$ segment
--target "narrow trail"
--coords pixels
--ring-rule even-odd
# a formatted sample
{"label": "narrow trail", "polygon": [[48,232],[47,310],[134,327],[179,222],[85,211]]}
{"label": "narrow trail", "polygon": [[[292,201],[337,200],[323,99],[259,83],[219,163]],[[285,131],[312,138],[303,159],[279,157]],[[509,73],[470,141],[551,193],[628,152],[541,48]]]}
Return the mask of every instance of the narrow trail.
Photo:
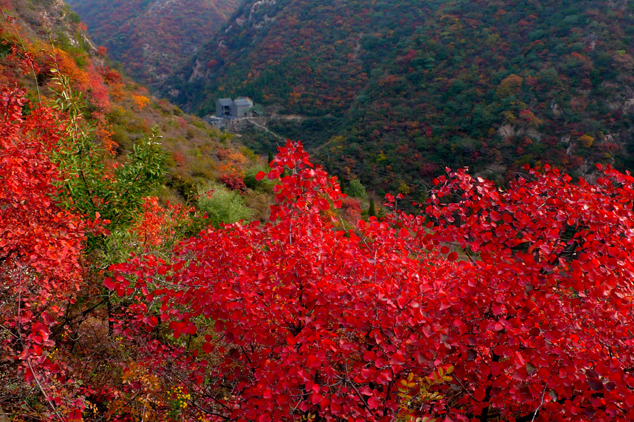
{"label": "narrow trail", "polygon": [[279,135],[273,132],[266,127],[252,121],[247,118],[246,121],[261,129],[262,129],[271,134],[277,138],[283,141],[285,141],[285,139]]}

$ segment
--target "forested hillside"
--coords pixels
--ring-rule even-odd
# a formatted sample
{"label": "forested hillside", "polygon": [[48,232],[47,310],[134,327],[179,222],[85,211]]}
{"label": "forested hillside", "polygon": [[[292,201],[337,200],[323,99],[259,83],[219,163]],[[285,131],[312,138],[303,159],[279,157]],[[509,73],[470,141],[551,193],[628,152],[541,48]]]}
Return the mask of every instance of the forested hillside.
{"label": "forested hillside", "polygon": [[111,57],[121,62],[126,70],[140,82],[147,84],[156,84],[164,79],[209,40],[240,4],[238,0],[70,0],[68,2],[86,25],[90,36],[98,45],[106,47]]}
{"label": "forested hillside", "polygon": [[634,108],[634,3],[608,0],[502,1],[459,0],[455,1],[319,1],[247,1],[229,24],[187,66],[163,85],[162,93],[188,109],[203,114],[211,112],[218,97],[248,94],[263,105],[280,105],[285,112],[307,116],[301,123],[276,123],[271,128],[292,138],[302,137],[330,170],[347,179],[358,177],[375,189],[399,190],[417,197],[426,190],[425,182],[440,174],[445,166],[464,166],[502,182],[510,179],[523,164],[552,163],[578,175],[590,176],[596,162],[612,163],[619,168],[634,168],[633,122]]}

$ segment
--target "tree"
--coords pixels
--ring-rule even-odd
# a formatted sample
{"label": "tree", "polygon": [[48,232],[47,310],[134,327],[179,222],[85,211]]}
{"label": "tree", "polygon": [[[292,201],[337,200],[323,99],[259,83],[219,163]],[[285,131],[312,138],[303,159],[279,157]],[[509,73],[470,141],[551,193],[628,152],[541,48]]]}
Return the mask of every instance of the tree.
{"label": "tree", "polygon": [[372,196],[370,199],[368,214],[369,217],[376,217],[376,212],[374,199]]}
{"label": "tree", "polygon": [[0,295],[1,308],[0,313],[0,343],[3,351],[2,364],[6,382],[19,373],[24,380],[39,388],[48,403],[51,416],[59,413],[56,408],[69,398],[62,394],[56,405],[47,398],[45,391],[57,397],[57,390],[71,389],[66,383],[63,366],[50,358],[50,351],[55,344],[50,338],[52,328],[65,310],[65,306],[82,283],[82,274],[80,262],[85,235],[96,222],[85,222],[81,215],[61,208],[54,202],[59,190],[54,184],[62,177],[48,155],[63,134],[63,129],[53,110],[36,107],[27,117],[21,109],[30,106],[21,90],[2,88],[0,92],[0,284],[2,288]]}
{"label": "tree", "polygon": [[524,79],[514,74],[512,74],[501,81],[501,82],[497,89],[496,93],[500,98],[505,98],[511,95],[517,94],[521,88],[523,80]]}
{"label": "tree", "polygon": [[[93,124],[83,118],[86,106],[81,95],[73,90],[68,77],[54,72],[58,89],[55,108],[66,116],[62,131],[55,146],[50,152],[51,157],[60,170],[64,177],[56,182],[59,186],[57,200],[67,208],[76,210],[81,214],[93,216],[97,214],[107,221],[110,233],[125,234],[130,226],[139,215],[147,197],[153,192],[164,178],[166,154],[157,141],[158,135],[155,127],[152,132],[151,136],[134,144],[125,164],[108,165],[108,161],[112,158],[107,149],[96,141],[94,136],[95,128]],[[108,265],[127,258],[127,252],[117,251],[110,247],[108,237],[103,236],[104,232],[97,232],[87,238],[87,251],[99,249]]]}
{"label": "tree", "polygon": [[[597,185],[571,184],[571,178],[549,168],[531,171],[502,192],[492,183],[459,171],[439,178],[422,216],[396,211],[382,220],[359,221],[357,231],[335,231],[329,216],[330,201],[338,208],[342,197],[336,180],[311,164],[301,144],[288,143],[281,149],[267,178],[279,180],[270,223],[231,226],[207,232],[176,247],[180,257],[169,263],[150,255],[113,268],[117,275],[105,283],[120,296],[137,297],[134,320],[123,328],[168,326],[179,347],[151,339],[150,361],[160,372],[175,355],[193,392],[191,402],[214,420],[290,421],[294,419],[380,421],[440,418],[447,420],[626,421],[634,418],[634,379],[629,370],[634,364],[632,306],[634,259],[634,178],[607,168]],[[196,335],[197,341],[186,350],[179,338]]]}
{"label": "tree", "polygon": [[348,193],[350,196],[363,199],[367,198],[367,193],[365,188],[358,179],[352,179],[349,184]]}

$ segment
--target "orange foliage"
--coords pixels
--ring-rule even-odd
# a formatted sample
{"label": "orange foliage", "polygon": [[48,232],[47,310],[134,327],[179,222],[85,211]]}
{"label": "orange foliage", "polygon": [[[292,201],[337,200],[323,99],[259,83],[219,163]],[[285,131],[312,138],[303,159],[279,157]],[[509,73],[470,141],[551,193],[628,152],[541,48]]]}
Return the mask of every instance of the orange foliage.
{"label": "orange foliage", "polygon": [[110,102],[108,89],[104,83],[104,77],[101,72],[101,68],[96,68],[91,61],[85,70],[78,67],[74,59],[66,52],[58,48],[53,48],[52,58],[54,62],[52,65],[58,69],[60,73],[70,78],[72,85],[77,89],[87,95],[89,102],[103,112],[108,112],[110,109]]}
{"label": "orange foliage", "polygon": [[116,149],[118,146],[118,144],[112,140],[112,136],[114,133],[112,130],[111,125],[106,122],[104,117],[103,119],[96,119],[96,135],[98,139],[100,139],[106,151],[112,156],[116,155]]}
{"label": "orange foliage", "polygon": [[105,83],[109,88],[110,95],[113,99],[117,101],[121,100],[124,96],[124,92],[125,84],[124,80],[121,74],[115,70],[105,66],[97,69],[101,76],[102,76]]}
{"label": "orange foliage", "polygon": [[134,103],[139,110],[143,110],[150,102],[149,98],[142,95],[132,95],[132,99]]}
{"label": "orange foliage", "polygon": [[247,159],[243,154],[238,151],[231,151],[226,149],[222,149],[218,151],[218,155],[221,160],[224,161],[218,168],[221,173],[232,175],[236,175],[242,177],[244,176],[244,165],[247,161]]}
{"label": "orange foliage", "polygon": [[130,230],[131,233],[137,236],[142,245],[147,247],[154,246],[159,246],[171,237],[175,235],[177,226],[188,219],[188,214],[194,209],[178,205],[173,205],[168,203],[166,208],[159,206],[157,197],[146,197],[143,206],[144,211],[143,215]]}
{"label": "orange foliage", "polygon": [[82,91],[86,91],[90,85],[89,77],[86,72],[79,68],[71,56],[61,49],[55,47],[53,51],[53,56],[54,64],[58,69],[60,73],[70,78],[72,83],[79,89]]}

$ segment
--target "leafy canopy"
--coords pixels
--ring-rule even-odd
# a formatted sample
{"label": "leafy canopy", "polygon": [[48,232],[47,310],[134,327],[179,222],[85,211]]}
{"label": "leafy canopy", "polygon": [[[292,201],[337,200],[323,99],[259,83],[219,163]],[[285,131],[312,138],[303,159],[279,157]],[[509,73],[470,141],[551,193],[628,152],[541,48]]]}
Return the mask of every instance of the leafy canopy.
{"label": "leafy canopy", "polygon": [[[457,171],[436,179],[436,188],[419,216],[396,211],[384,220],[360,221],[355,232],[334,231],[329,209],[344,199],[336,180],[311,163],[301,144],[288,142],[276,157],[266,177],[279,182],[269,224],[239,224],[210,230],[177,246],[177,259],[169,263],[148,254],[113,268],[117,275],[105,283],[120,296],[135,297],[136,324],[123,324],[122,333],[138,333],[133,327],[167,325],[174,338],[196,336],[194,348],[172,348],[148,338],[148,362],[160,372],[170,359],[180,363],[192,385],[192,402],[212,420],[257,421],[325,420],[330,421],[450,420],[461,421],[511,420],[520,421],[628,421],[634,417],[632,326],[632,272],[634,268],[633,204],[634,178],[607,168],[595,186],[584,182],[572,185],[569,177],[553,169],[533,170],[503,191],[485,180]],[[388,204],[395,206],[395,198],[388,195]]]}

